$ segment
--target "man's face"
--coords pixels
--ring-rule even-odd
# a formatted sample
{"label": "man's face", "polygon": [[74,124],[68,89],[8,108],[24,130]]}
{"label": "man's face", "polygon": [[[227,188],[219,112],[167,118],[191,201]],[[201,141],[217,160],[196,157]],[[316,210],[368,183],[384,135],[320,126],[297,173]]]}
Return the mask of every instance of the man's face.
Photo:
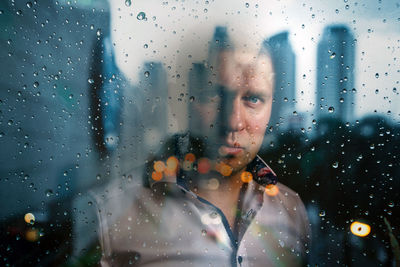
{"label": "man's face", "polygon": [[260,149],[270,116],[271,112],[273,89],[273,71],[270,59],[266,56],[232,51],[226,51],[219,54],[218,66],[213,77],[210,78],[214,92],[209,93],[210,96],[204,100],[194,104],[194,110],[199,118],[191,118],[194,119],[199,119],[202,134],[207,136],[210,141],[213,153],[212,157],[232,167],[234,173],[244,170],[248,163],[253,160]]}

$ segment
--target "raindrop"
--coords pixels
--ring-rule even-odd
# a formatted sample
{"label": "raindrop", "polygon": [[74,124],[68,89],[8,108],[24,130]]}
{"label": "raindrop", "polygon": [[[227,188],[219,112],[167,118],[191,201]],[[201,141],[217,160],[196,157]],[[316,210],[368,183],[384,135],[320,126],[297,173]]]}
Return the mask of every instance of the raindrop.
{"label": "raindrop", "polygon": [[32,3],[31,2],[27,2],[26,4],[28,8],[31,8],[32,7]]}
{"label": "raindrop", "polygon": [[204,13],[207,13],[208,11],[209,10],[205,8],[204,11]]}
{"label": "raindrop", "polygon": [[102,35],[101,34],[101,29],[97,29],[96,34],[98,36]]}
{"label": "raindrop", "polygon": [[394,207],[394,202],[390,201],[392,202],[389,202],[388,206],[392,208]]}
{"label": "raindrop", "polygon": [[46,190],[45,193],[46,197],[49,197],[53,195],[53,191],[50,189]]}
{"label": "raindrop", "polygon": [[249,8],[249,3],[245,3],[246,8]]}
{"label": "raindrop", "polygon": [[321,210],[319,214],[320,217],[324,217],[326,214],[324,210]]}
{"label": "raindrop", "polygon": [[89,77],[88,82],[91,84],[95,83],[94,82],[94,80],[90,78]]}
{"label": "raindrop", "polygon": [[125,2],[125,6],[127,6],[127,7],[131,6],[131,0],[126,0]]}
{"label": "raindrop", "polygon": [[145,45],[143,46],[146,50],[148,48],[148,44],[144,44]]}
{"label": "raindrop", "polygon": [[335,58],[336,54],[334,53],[333,52],[330,56],[330,60],[331,59]]}
{"label": "raindrop", "polygon": [[150,76],[150,72],[149,71],[145,71],[144,74],[145,77],[149,77]]}
{"label": "raindrop", "polygon": [[196,99],[194,98],[196,97],[192,96],[189,98],[191,103],[192,102]]}
{"label": "raindrop", "polygon": [[36,88],[40,85],[39,84],[36,80],[36,82],[34,82],[33,87]]}
{"label": "raindrop", "polygon": [[333,113],[334,111],[334,107],[329,107],[328,110],[329,113]]}
{"label": "raindrop", "polygon": [[371,144],[370,147],[371,150],[375,149],[375,145],[373,144]]}
{"label": "raindrop", "polygon": [[338,168],[338,164],[339,165],[337,161],[333,163],[332,166],[334,168]]}
{"label": "raindrop", "polygon": [[137,16],[137,19],[140,20],[145,20],[146,18],[146,14],[143,12],[139,12]]}
{"label": "raindrop", "polygon": [[379,73],[376,73],[375,76],[375,78],[379,78]]}

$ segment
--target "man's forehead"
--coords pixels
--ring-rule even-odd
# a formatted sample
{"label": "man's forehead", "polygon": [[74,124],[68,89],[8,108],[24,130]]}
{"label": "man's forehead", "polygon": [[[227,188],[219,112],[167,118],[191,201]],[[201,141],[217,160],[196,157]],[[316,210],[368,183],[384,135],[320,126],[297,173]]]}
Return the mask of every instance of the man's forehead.
{"label": "man's forehead", "polygon": [[218,76],[217,74],[218,83],[227,85],[233,89],[237,87],[246,88],[262,92],[267,88],[271,88],[273,80],[273,69],[271,60],[268,55],[244,51],[236,51],[233,50],[229,51],[220,52],[218,66]]}

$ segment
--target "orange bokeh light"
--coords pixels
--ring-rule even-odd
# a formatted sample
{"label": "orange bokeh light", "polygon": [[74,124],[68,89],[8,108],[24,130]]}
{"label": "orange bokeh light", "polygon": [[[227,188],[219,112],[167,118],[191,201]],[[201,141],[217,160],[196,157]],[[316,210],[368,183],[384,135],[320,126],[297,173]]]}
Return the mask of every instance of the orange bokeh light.
{"label": "orange bokeh light", "polygon": [[193,153],[189,153],[185,155],[184,160],[187,161],[191,162],[193,163],[196,159],[195,155]]}
{"label": "orange bokeh light", "polygon": [[161,180],[163,176],[162,172],[158,172],[154,171],[153,173],[152,171],[152,179],[156,181],[157,181]]}
{"label": "orange bokeh light", "polygon": [[160,173],[164,171],[165,170],[165,166],[164,162],[160,161],[156,161],[154,164],[154,169],[156,172],[160,172]]}
{"label": "orange bokeh light", "polygon": [[221,175],[226,176],[230,176],[233,170],[234,169],[230,166],[224,163],[220,163],[216,165],[216,169]]}
{"label": "orange bokeh light", "polygon": [[265,189],[266,194],[270,196],[275,196],[279,193],[279,189],[278,186],[270,184],[271,185],[267,185]]}
{"label": "orange bokeh light", "polygon": [[245,171],[243,173],[242,171],[241,178],[242,182],[247,183],[249,183],[253,178],[253,176],[251,172]]}

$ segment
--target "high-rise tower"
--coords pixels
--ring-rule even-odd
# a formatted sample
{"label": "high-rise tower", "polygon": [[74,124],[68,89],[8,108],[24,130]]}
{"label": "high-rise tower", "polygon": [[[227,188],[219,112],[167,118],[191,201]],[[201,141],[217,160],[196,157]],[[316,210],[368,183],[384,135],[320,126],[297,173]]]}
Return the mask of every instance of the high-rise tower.
{"label": "high-rise tower", "polygon": [[275,73],[275,77],[274,100],[270,122],[269,124],[273,126],[277,125],[279,122],[279,129],[285,129],[290,128],[289,121],[295,110],[295,70],[296,58],[288,38],[289,33],[286,31],[275,35],[264,41],[263,48],[267,50],[270,54],[273,62]]}
{"label": "high-rise tower", "polygon": [[354,108],[354,96],[353,89],[354,85],[355,45],[354,38],[347,26],[341,25],[333,25],[325,28],[322,38],[318,46],[317,65],[317,100],[316,113],[317,117],[321,117],[329,115],[346,122],[353,120]]}

